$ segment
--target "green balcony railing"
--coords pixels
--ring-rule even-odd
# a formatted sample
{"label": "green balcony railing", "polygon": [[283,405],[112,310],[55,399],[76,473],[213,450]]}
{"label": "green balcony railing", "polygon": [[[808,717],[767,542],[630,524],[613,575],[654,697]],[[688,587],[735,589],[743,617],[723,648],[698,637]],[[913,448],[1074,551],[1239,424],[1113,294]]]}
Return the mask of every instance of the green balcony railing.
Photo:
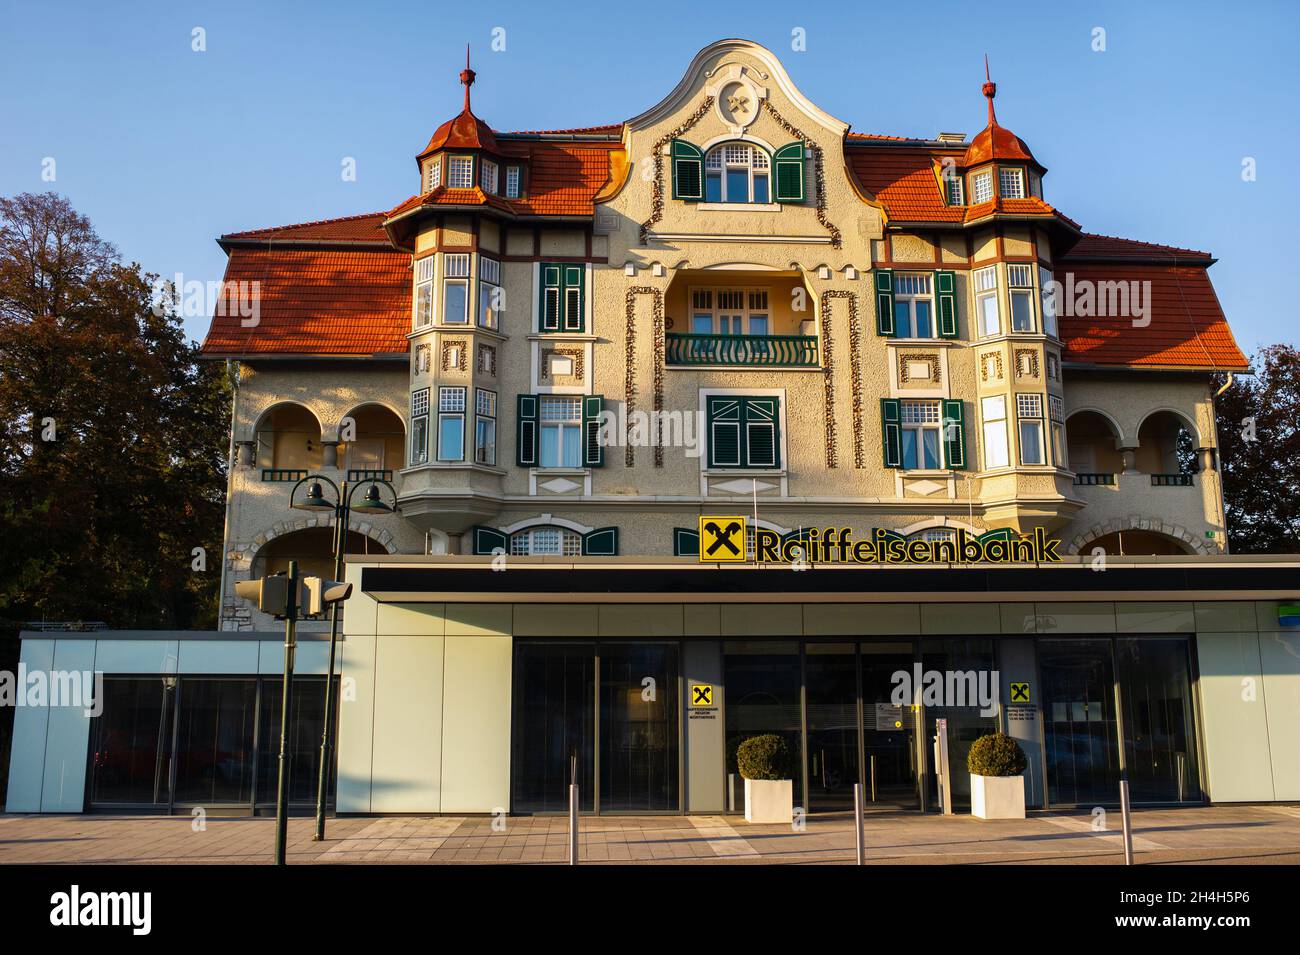
{"label": "green balcony railing", "polygon": [[390,469],[349,469],[347,472],[347,478],[348,482],[366,481],[374,479],[392,482],[394,472]]}
{"label": "green balcony railing", "polygon": [[1194,477],[1192,473],[1165,473],[1163,474],[1151,474],[1151,484],[1155,486],[1194,486]]}
{"label": "green balcony railing", "polygon": [[306,477],[309,471],[300,469],[265,468],[261,472],[261,481],[266,482],[295,482]]}
{"label": "green balcony railing", "polygon": [[1082,472],[1075,474],[1074,485],[1095,486],[1114,486],[1116,483],[1115,475],[1111,473]]}
{"label": "green balcony railing", "polygon": [[817,367],[818,363],[818,339],[813,336],[789,335],[732,335],[668,333],[666,337],[666,361],[668,365],[697,366]]}

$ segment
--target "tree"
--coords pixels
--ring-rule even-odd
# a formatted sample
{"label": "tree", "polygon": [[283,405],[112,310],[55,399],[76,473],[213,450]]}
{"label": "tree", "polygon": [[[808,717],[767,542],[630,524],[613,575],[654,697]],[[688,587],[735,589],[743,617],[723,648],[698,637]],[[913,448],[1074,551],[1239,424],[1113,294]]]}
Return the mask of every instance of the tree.
{"label": "tree", "polygon": [[[118,627],[214,627],[221,556],[230,394],[223,367],[199,360],[198,345],[186,340],[173,300],[157,300],[154,276],[121,261],[116,250],[63,197],[49,193],[0,198],[0,528],[0,619],[101,620]],[[204,547],[206,571],[193,571],[194,548]]]}
{"label": "tree", "polygon": [[1255,377],[1238,377],[1216,401],[1219,454],[1230,549],[1235,553],[1300,553],[1300,351],[1290,345],[1278,344],[1264,348],[1252,358]]}

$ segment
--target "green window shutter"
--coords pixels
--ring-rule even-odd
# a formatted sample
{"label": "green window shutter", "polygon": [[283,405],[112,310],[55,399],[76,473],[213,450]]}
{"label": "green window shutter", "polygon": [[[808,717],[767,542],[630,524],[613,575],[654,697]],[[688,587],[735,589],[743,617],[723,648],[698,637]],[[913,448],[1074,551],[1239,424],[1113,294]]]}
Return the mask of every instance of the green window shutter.
{"label": "green window shutter", "polygon": [[898,468],[902,466],[901,442],[901,414],[900,399],[881,399],[883,457],[885,468]]}
{"label": "green window shutter", "polygon": [[942,419],[941,424],[946,466],[951,469],[966,469],[964,429],[964,407],[962,401],[944,399],[942,403]]}
{"label": "green window shutter", "polygon": [[684,556],[697,557],[699,552],[699,539],[698,530],[685,528],[673,528],[673,556]]}
{"label": "green window shutter", "polygon": [[703,199],[703,153],[696,145],[683,140],[673,140],[671,147],[672,189],[672,198],[687,201],[699,201]]}
{"label": "green window shutter", "polygon": [[616,556],[618,552],[618,528],[612,526],[594,529],[582,536],[582,556]]}
{"label": "green window shutter", "polygon": [[744,460],[746,466],[756,468],[776,468],[780,466],[779,413],[779,403],[777,397],[755,397],[740,400],[744,419]]}
{"label": "green window shutter", "polygon": [[802,140],[782,146],[773,155],[773,172],[775,180],[774,197],[778,203],[799,203],[805,201],[805,146]]}
{"label": "green window shutter", "polygon": [[874,281],[876,294],[877,332],[879,336],[891,336],[895,335],[894,314],[894,295],[892,277],[892,270],[884,269],[875,269],[874,274]]}
{"label": "green window shutter", "polygon": [[934,273],[938,304],[938,331],[941,338],[953,339],[958,337],[957,304],[955,286],[955,273],[951,271],[938,271]]}
{"label": "green window shutter", "polygon": [[582,413],[583,421],[583,464],[588,467],[600,467],[604,465],[603,447],[600,442],[600,433],[601,415],[603,411],[603,395],[593,395],[583,397]]}
{"label": "green window shutter", "polygon": [[538,462],[538,401],[535,395],[517,395],[517,465],[521,467],[536,467]]}
{"label": "green window shutter", "polygon": [[585,266],[572,264],[563,266],[563,285],[562,294],[563,308],[562,323],[564,332],[580,332],[584,330],[585,321],[584,312],[584,288]]}
{"label": "green window shutter", "polygon": [[503,552],[508,552],[508,538],[506,534],[494,528],[476,525],[471,528],[472,540],[472,552],[476,555],[491,555],[494,549],[500,548]]}
{"label": "green window shutter", "polygon": [[743,466],[741,451],[742,439],[741,400],[728,396],[708,396],[706,415],[708,423],[708,465],[712,468],[737,468]]}
{"label": "green window shutter", "polygon": [[539,331],[560,331],[561,322],[563,291],[562,266],[554,264],[542,264],[540,268],[541,276],[541,297],[539,323]]}

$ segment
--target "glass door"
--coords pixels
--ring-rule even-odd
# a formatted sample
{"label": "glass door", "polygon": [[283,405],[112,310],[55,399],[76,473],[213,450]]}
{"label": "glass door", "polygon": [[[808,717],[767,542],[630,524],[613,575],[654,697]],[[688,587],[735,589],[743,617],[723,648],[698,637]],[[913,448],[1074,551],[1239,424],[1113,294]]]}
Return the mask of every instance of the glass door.
{"label": "glass door", "polygon": [[910,702],[900,705],[894,702],[895,674],[899,672],[911,673],[914,661],[914,649],[911,641],[865,642],[860,645],[862,679],[864,762],[864,795],[867,808],[920,809],[920,793],[918,768],[917,711]]}
{"label": "glass door", "polygon": [[[947,687],[950,673],[954,678],[961,674],[964,700],[946,699],[947,706],[925,706],[927,755],[933,752],[933,738],[937,733],[936,719],[947,719],[948,737],[948,760],[954,809],[968,809],[970,805],[970,776],[966,762],[971,746],[978,737],[998,731],[997,700],[993,699],[993,713],[985,715],[975,697],[981,679],[989,681],[996,667],[992,637],[950,637],[946,638],[924,638],[922,644],[922,671],[943,673]],[[936,773],[932,768],[928,775],[929,781],[930,805],[936,808],[940,806]]]}
{"label": "glass door", "polygon": [[513,790],[512,807],[515,811],[567,812],[569,786],[575,758],[581,808],[591,810],[594,805],[595,716],[595,643],[517,642],[514,678],[514,725],[512,763]]}
{"label": "glass door", "polygon": [[94,806],[131,806],[168,807],[171,801],[172,750],[177,677],[123,678],[108,677],[104,679],[102,713],[93,722],[89,800]]}
{"label": "glass door", "polygon": [[756,735],[775,734],[784,738],[790,753],[794,800],[798,806],[805,806],[803,785],[801,656],[799,641],[724,641],[724,662],[727,808],[744,811],[744,785],[737,768],[736,753],[741,742]]}
{"label": "glass door", "polygon": [[1127,766],[1133,802],[1201,802],[1191,686],[1190,647],[1186,637],[1136,637],[1116,639],[1116,664],[1120,679]]}
{"label": "glass door", "polygon": [[809,811],[851,810],[853,806],[853,784],[859,781],[859,725],[857,660],[854,643],[830,644],[807,643],[805,654],[805,673],[807,722]]}
{"label": "glass door", "polygon": [[1111,638],[1093,639],[1043,639],[1038,642],[1039,670],[1043,684],[1043,702],[1049,802],[1054,805],[1093,805],[1119,801],[1119,774],[1114,696],[1114,673]]}
{"label": "glass door", "polygon": [[677,811],[680,806],[679,766],[678,645],[666,643],[601,643],[599,647],[601,712],[599,732],[600,807],[602,811]]}

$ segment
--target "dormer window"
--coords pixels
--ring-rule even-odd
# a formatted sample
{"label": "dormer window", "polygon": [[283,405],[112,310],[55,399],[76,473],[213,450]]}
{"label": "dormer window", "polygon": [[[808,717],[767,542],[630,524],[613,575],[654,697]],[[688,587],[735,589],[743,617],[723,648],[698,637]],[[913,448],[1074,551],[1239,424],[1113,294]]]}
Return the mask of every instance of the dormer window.
{"label": "dormer window", "polygon": [[496,194],[498,190],[498,167],[496,163],[485,158],[481,160],[481,174],[480,178],[481,186],[484,192],[490,194]]}
{"label": "dormer window", "polygon": [[520,197],[521,193],[521,168],[518,166],[510,166],[506,168],[505,191],[505,197],[512,199],[516,199]]}
{"label": "dormer window", "polygon": [[1000,167],[999,172],[999,187],[1000,197],[1004,199],[1023,199],[1025,195],[1023,170],[1018,167]]}
{"label": "dormer window", "polygon": [[440,157],[430,160],[426,165],[426,192],[430,192],[439,187],[441,183],[442,162]]}
{"label": "dormer window", "polygon": [[974,203],[979,204],[991,201],[993,197],[992,174],[989,170],[972,175],[972,191]]}
{"label": "dormer window", "polygon": [[474,180],[473,175],[473,159],[469,156],[454,156],[449,158],[448,181],[448,187],[453,188],[469,189],[473,187]]}
{"label": "dormer window", "polygon": [[963,179],[957,175],[951,175],[945,180],[946,194],[947,205],[958,206],[964,205],[964,186]]}

